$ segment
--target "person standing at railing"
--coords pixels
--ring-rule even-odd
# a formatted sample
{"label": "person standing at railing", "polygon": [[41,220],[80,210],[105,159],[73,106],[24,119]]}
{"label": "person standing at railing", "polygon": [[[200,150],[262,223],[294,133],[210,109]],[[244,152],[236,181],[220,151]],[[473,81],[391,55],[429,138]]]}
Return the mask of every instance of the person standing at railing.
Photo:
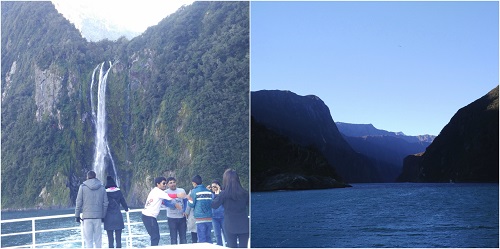
{"label": "person standing at railing", "polygon": [[[224,206],[224,225],[225,237],[227,242],[227,246],[231,248],[246,248],[248,244],[249,234],[249,220],[248,216],[249,194],[241,185],[239,178],[235,170],[227,169],[223,175],[223,183],[224,189],[212,202],[212,208],[217,208],[222,205]],[[239,240],[239,246],[237,245]]]}
{"label": "person standing at railing", "polygon": [[[173,245],[178,244],[177,238],[179,237],[179,244],[187,244],[186,234],[187,230],[187,223],[186,218],[184,215],[186,209],[187,203],[187,198],[176,198],[171,201],[166,201],[167,210],[166,210],[170,234],[171,244]],[[177,188],[176,183],[176,179],[173,177],[169,177],[165,180],[167,181],[167,186],[166,193],[171,194],[177,194],[181,193],[186,194],[185,190],[182,188]]]}
{"label": "person standing at railing", "polygon": [[[215,238],[216,236],[217,245],[223,246],[223,243],[222,236],[224,233],[223,223],[224,221],[224,208],[222,205],[215,209],[212,209],[212,222]],[[212,195],[212,199],[213,199],[221,193],[221,185],[219,181],[217,180],[213,180],[211,184]]]}
{"label": "person standing at railing", "polygon": [[108,238],[108,242],[109,248],[114,248],[114,241],[116,237],[116,248],[121,248],[121,235],[124,228],[124,224],[123,217],[121,213],[120,204],[127,213],[129,209],[122,192],[118,187],[114,180],[111,176],[107,176],[106,186],[105,186],[108,199],[109,203],[106,215],[103,220],[104,224],[104,230],[106,230]]}
{"label": "person standing at railing", "polygon": [[[89,171],[87,174],[87,180],[80,185],[76,200],[75,215],[76,221],[79,222],[83,221],[83,232],[86,248],[90,248],[94,247],[98,248],[102,248],[102,227],[101,229],[102,220],[105,216],[108,206],[108,198],[104,187],[100,180],[97,179],[95,171]],[[82,214],[82,218],[80,218],[80,214]]]}
{"label": "person standing at railing", "polygon": [[198,239],[198,243],[202,243],[204,242],[212,244],[211,232],[212,228],[212,212],[211,208],[212,196],[211,192],[204,186],[202,184],[202,180],[201,176],[197,175],[192,178],[192,183],[194,188],[191,193],[188,197],[189,203],[188,205],[194,209],[194,216],[196,220],[197,231]]}
{"label": "person standing at railing", "polygon": [[160,238],[159,226],[157,221],[157,217],[160,212],[161,205],[163,200],[171,200],[174,198],[182,198],[186,197],[186,193],[172,194],[167,194],[165,191],[167,187],[166,177],[158,177],[154,179],[155,187],[149,192],[145,206],[142,212],[142,220],[145,227],[147,231],[150,236],[151,242],[151,246],[156,246],[159,244]]}

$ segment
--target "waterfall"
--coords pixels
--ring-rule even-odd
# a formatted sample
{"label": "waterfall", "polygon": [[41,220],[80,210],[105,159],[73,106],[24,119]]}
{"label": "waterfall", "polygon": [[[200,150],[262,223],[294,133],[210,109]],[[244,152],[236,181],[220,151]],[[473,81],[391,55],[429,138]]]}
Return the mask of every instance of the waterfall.
{"label": "waterfall", "polygon": [[[109,61],[109,67],[104,73],[104,66],[105,62],[104,62],[94,68],[90,89],[91,95],[92,117],[96,132],[93,168],[96,173],[98,179],[102,181],[105,185],[106,175],[113,175],[117,185],[119,186],[119,181],[115,165],[107,142],[106,131],[106,111],[105,107],[106,101],[105,97],[106,95],[106,87],[108,74],[113,64]],[[98,79],[97,102],[97,113],[95,110],[93,96],[93,88],[95,73],[100,68]],[[109,164],[112,166],[112,171],[107,169]]]}

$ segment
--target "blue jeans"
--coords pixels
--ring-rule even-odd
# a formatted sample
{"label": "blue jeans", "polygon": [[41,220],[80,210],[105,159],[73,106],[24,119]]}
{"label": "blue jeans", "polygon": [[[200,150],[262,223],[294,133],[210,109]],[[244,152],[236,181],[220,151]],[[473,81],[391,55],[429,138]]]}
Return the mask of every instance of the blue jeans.
{"label": "blue jeans", "polygon": [[141,216],[144,225],[147,231],[150,236],[151,240],[151,246],[156,246],[159,244],[160,238],[159,226],[157,222],[157,219],[153,217],[142,215],[142,218]]}
{"label": "blue jeans", "polygon": [[179,240],[180,244],[187,244],[186,234],[187,230],[187,226],[186,219],[185,217],[183,218],[167,218],[170,232],[171,245],[179,244],[177,242],[177,236],[179,236]]}
{"label": "blue jeans", "polygon": [[213,228],[217,243],[217,245],[222,246],[223,246],[222,235],[223,234],[224,234],[223,224],[224,218],[212,218],[212,220]]}
{"label": "blue jeans", "polygon": [[201,243],[206,242],[211,244],[213,243],[211,237],[212,222],[204,222],[200,223],[196,223],[197,227],[198,243]]}

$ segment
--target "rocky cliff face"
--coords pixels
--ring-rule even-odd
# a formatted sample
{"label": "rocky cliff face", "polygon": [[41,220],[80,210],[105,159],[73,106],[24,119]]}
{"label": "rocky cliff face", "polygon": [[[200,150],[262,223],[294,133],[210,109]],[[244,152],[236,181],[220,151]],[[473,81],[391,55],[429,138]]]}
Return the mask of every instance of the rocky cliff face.
{"label": "rocky cliff face", "polygon": [[220,178],[227,167],[235,168],[239,173],[243,186],[248,186],[249,108],[249,2],[196,2],[177,11],[132,40],[124,38],[113,41],[87,42],[76,28],[57,12],[50,2],[25,2],[2,2],[1,101],[2,208],[66,207],[74,203],[79,185],[84,181],[86,172],[92,169],[94,150],[95,129],[90,98],[97,99],[97,84],[91,90],[93,68],[105,61],[114,62],[108,78],[106,94],[107,138],[124,192],[130,205],[142,206],[154,178],[160,175],[177,177],[180,187],[189,188],[191,176],[201,174],[206,181]]}
{"label": "rocky cliff face", "polygon": [[399,180],[404,181],[437,182],[498,182],[499,168],[499,131],[498,86],[484,96],[459,110],[453,117],[422,155],[409,156],[405,161],[404,170]]}
{"label": "rocky cliff face", "polygon": [[251,113],[256,121],[279,135],[286,137],[292,142],[304,146],[313,148],[321,153],[345,182],[371,182],[380,181],[380,176],[378,171],[370,160],[364,156],[355,152],[344,139],[338,130],[330,114],[328,107],[317,96],[299,96],[289,91],[258,91],[251,94]]}
{"label": "rocky cliff face", "polygon": [[396,181],[399,182],[417,182],[419,181],[418,177],[420,173],[420,169],[421,170],[419,165],[421,162],[422,157],[423,153],[417,153],[419,154],[410,155],[406,156],[403,161],[403,165],[404,165],[403,169],[401,173],[397,178]]}

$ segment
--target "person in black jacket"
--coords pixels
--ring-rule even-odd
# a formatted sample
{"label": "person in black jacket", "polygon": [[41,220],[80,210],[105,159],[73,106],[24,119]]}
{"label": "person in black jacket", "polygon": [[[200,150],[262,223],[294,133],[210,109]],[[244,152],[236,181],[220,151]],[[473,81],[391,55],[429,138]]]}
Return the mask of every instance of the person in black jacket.
{"label": "person in black jacket", "polygon": [[249,194],[241,185],[238,175],[233,169],[227,169],[223,175],[223,191],[217,196],[215,198],[212,203],[212,208],[217,209],[221,204],[224,208],[224,222],[223,224],[228,247],[233,248],[237,248],[239,244],[239,248],[246,248],[248,244],[249,234],[249,220],[248,216]]}
{"label": "person in black jacket", "polygon": [[123,217],[120,208],[120,203],[127,213],[129,209],[128,206],[121,191],[116,184],[114,180],[111,176],[107,176],[107,182],[105,187],[109,202],[107,212],[105,218],[103,219],[104,223],[104,229],[106,230],[108,237],[109,248],[114,248],[114,233],[116,236],[116,248],[121,248],[121,234],[124,227]]}

